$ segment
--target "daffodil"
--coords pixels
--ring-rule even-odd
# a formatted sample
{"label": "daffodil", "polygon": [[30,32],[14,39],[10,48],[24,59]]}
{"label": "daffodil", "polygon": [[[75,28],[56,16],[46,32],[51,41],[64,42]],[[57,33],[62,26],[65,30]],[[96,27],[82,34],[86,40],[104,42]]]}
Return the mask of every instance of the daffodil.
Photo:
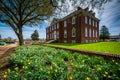
{"label": "daffodil", "polygon": [[9,72],[12,70],[8,69],[8,73]]}
{"label": "daffodil", "polygon": [[18,70],[20,68],[16,67],[15,66],[15,70]]}
{"label": "daffodil", "polygon": [[83,64],[85,61],[86,60],[82,60]]}
{"label": "daffodil", "polygon": [[46,72],[49,74],[50,74],[50,71]]}
{"label": "daffodil", "polygon": [[99,66],[98,70],[101,71],[102,70]]}
{"label": "daffodil", "polygon": [[108,75],[108,72],[105,72],[106,75]]}
{"label": "daffodil", "polygon": [[85,80],[92,80],[88,77],[87,76]]}
{"label": "daffodil", "polygon": [[58,71],[56,68],[55,70],[56,74]]}
{"label": "daffodil", "polygon": [[52,70],[53,69],[51,65],[50,69]]}
{"label": "daffodil", "polygon": [[7,78],[7,77],[6,73],[3,77],[6,78]]}
{"label": "daffodil", "polygon": [[73,80],[72,76],[70,76],[70,80]]}

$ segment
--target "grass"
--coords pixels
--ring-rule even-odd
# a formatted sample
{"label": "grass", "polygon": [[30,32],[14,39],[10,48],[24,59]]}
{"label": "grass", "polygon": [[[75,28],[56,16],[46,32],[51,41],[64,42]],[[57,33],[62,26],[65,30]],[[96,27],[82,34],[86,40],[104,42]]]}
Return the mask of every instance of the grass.
{"label": "grass", "polygon": [[74,43],[59,43],[45,44],[49,46],[54,46],[61,47],[70,48],[82,50],[93,51],[97,52],[101,52],[113,54],[120,54],[120,42],[100,42],[96,43],[90,43],[86,44]]}

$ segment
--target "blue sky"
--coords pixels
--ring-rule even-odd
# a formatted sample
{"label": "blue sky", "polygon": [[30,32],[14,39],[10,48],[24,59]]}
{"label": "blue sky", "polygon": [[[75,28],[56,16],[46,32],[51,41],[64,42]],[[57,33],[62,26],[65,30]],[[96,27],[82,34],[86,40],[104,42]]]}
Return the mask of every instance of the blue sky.
{"label": "blue sky", "polygon": [[[99,23],[100,28],[100,30],[102,25],[106,25],[108,28],[111,35],[118,35],[120,32],[120,2],[117,2],[117,0],[113,0],[113,2],[108,3],[103,6],[104,9],[98,12],[99,11],[95,11],[96,13],[96,17],[100,19],[100,25]],[[33,27],[33,28],[26,26],[24,26],[23,31],[23,33],[24,39],[28,38],[32,38],[30,37],[34,30],[38,30],[39,34],[39,38],[46,38],[46,31],[45,29],[48,25],[49,27],[50,22],[46,21],[40,25],[43,27]],[[17,39],[17,37],[12,29],[13,28],[11,28],[5,24],[1,23],[0,24],[0,33],[3,39],[4,38],[11,37],[15,39],[16,37]]]}

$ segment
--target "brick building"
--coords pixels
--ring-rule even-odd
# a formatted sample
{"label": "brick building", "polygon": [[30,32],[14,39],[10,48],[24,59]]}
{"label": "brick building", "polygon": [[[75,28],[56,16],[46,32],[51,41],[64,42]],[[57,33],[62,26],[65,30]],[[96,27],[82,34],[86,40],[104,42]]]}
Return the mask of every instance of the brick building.
{"label": "brick building", "polygon": [[93,12],[88,10],[88,8],[83,9],[79,7],[78,8],[78,9],[70,14],[61,19],[53,19],[53,21],[52,21],[50,26],[46,28],[46,39],[47,41],[56,42],[63,43],[61,42],[76,43],[81,43],[96,42],[99,40],[99,18],[98,20],[95,16],[95,12],[94,14]]}

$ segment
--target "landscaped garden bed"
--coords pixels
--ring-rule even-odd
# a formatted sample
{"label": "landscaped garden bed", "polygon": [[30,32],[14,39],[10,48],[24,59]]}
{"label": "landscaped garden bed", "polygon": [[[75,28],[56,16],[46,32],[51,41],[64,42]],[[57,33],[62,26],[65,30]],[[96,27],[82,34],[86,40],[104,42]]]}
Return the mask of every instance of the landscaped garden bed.
{"label": "landscaped garden bed", "polygon": [[85,44],[75,43],[57,43],[47,44],[45,45],[51,46],[55,46],[65,48],[69,48],[81,50],[92,51],[97,52],[101,52],[111,54],[120,54],[120,42],[99,42],[95,43],[89,43]]}
{"label": "landscaped garden bed", "polygon": [[5,72],[3,77],[8,80],[46,80],[119,80],[120,78],[120,62],[116,60],[113,59],[109,60],[104,60],[104,58],[95,56],[91,56],[75,53],[68,51],[57,49],[47,47],[39,46],[20,46],[22,47],[17,47],[15,53],[9,60],[9,64],[13,66],[11,69],[9,69]]}

